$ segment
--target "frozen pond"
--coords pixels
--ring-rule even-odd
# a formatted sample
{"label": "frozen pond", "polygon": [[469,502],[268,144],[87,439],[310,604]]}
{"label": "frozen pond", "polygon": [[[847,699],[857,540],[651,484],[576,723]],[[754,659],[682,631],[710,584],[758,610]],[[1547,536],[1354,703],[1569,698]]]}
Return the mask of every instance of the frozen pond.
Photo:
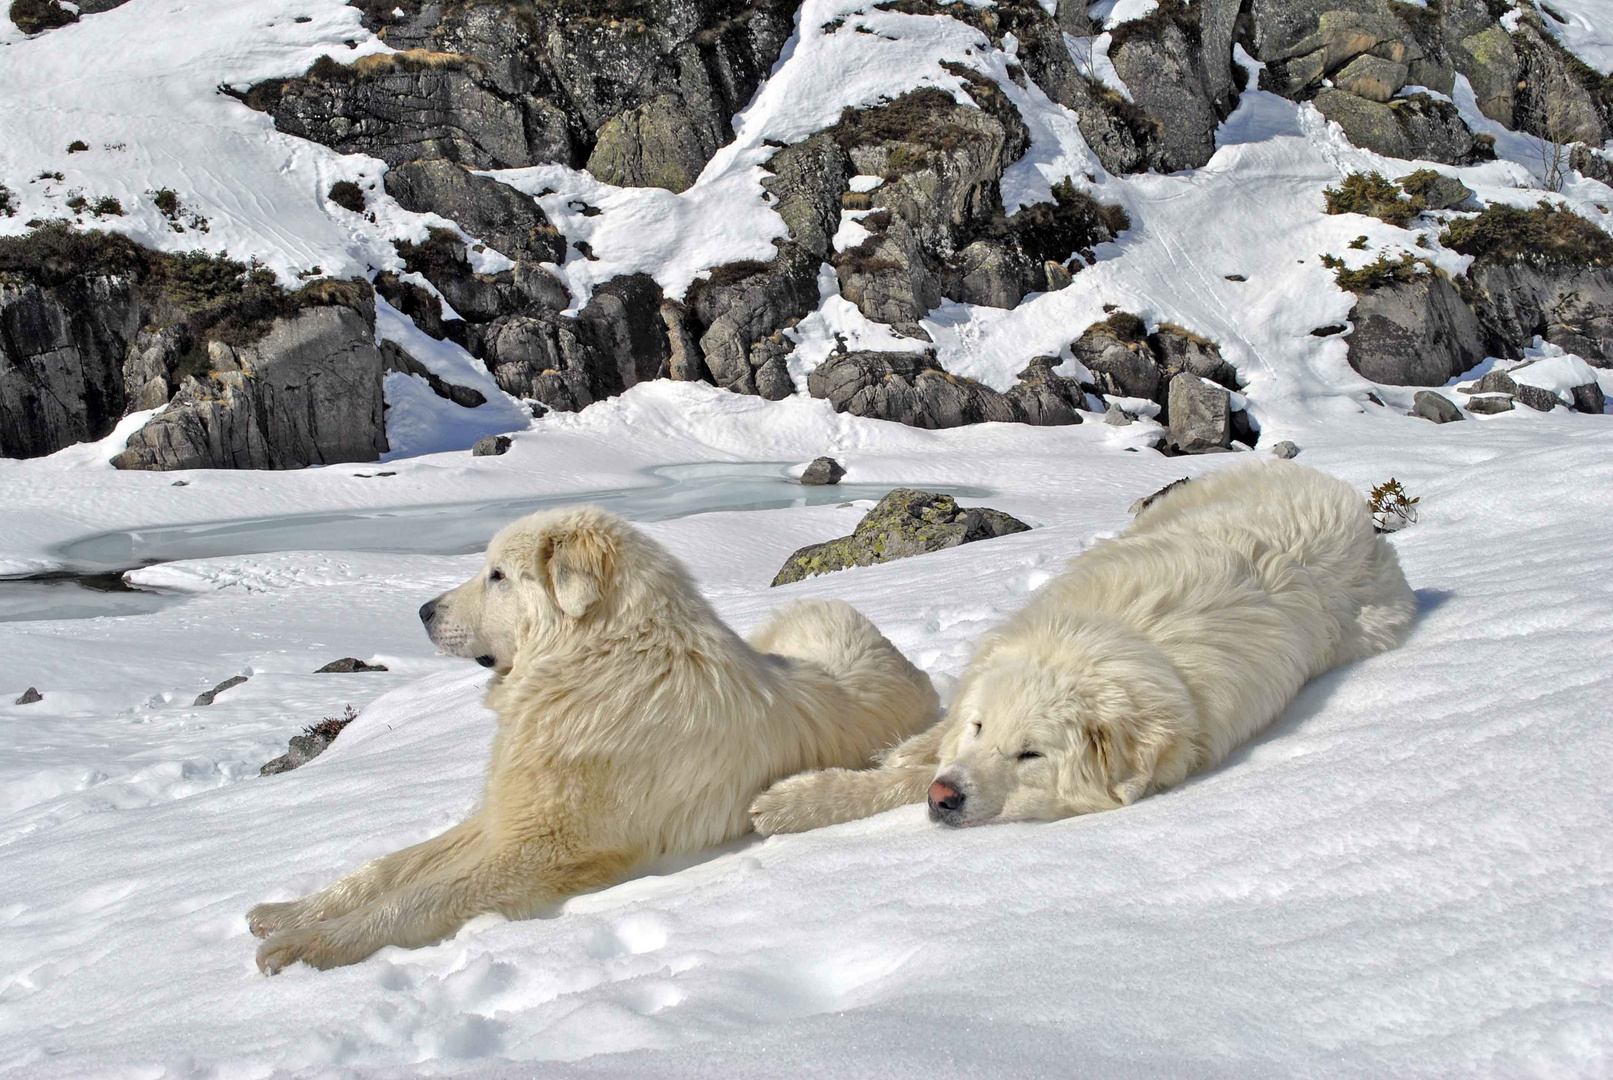
{"label": "frozen pond", "polygon": [[[301,550],[455,555],[479,552],[503,525],[534,510],[590,502],[637,521],[657,521],[710,512],[774,509],[880,499],[898,484],[845,484],[819,487],[803,486],[788,476],[789,463],[703,463],[663,466],[648,471],[648,485],[483,502],[433,504],[148,527],[97,534],[66,544],[54,553],[71,572],[0,582],[0,621],[76,618],[142,614],[182,598],[127,588],[118,575],[128,569],[169,561]],[[988,489],[911,482],[915,486],[973,500],[990,494]]]}

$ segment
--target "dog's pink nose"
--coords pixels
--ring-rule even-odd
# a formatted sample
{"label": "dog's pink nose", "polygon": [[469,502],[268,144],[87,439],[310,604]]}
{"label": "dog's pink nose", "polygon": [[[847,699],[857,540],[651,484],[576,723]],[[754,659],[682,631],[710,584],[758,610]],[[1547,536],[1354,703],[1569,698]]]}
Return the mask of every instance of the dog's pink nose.
{"label": "dog's pink nose", "polygon": [[965,796],[951,785],[941,780],[936,780],[930,787],[928,795],[928,804],[932,817],[944,814],[953,814],[960,810],[965,800]]}

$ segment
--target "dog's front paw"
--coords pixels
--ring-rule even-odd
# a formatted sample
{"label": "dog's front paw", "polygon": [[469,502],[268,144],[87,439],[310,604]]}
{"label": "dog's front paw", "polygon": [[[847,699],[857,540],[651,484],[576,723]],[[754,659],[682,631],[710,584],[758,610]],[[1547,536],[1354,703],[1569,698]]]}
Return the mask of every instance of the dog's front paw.
{"label": "dog's front paw", "polygon": [[800,820],[800,807],[810,783],[806,782],[811,773],[779,781],[754,799],[749,809],[754,831],[763,836],[802,831],[806,828]]}
{"label": "dog's front paw", "polygon": [[325,925],[318,924],[308,927],[289,929],[275,933],[260,945],[256,953],[257,966],[264,974],[275,975],[288,966],[299,961],[319,970],[324,970],[356,962],[364,957],[342,946]]}
{"label": "dog's front paw", "polygon": [[250,909],[247,915],[249,930],[254,937],[265,938],[276,932],[296,925],[301,901],[261,903]]}

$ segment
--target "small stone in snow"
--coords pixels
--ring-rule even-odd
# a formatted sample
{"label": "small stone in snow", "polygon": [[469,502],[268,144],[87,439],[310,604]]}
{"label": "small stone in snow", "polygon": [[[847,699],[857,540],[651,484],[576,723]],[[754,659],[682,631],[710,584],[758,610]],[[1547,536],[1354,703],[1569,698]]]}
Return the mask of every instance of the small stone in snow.
{"label": "small stone in snow", "polygon": [[512,443],[511,437],[505,435],[487,436],[477,441],[472,448],[472,456],[497,456],[505,454],[509,449]]}
{"label": "small stone in snow", "polygon": [[1125,426],[1132,423],[1132,417],[1123,410],[1118,404],[1110,403],[1105,411],[1104,423],[1113,426]]}
{"label": "small stone in snow", "polygon": [[1449,398],[1433,391],[1423,390],[1415,394],[1412,415],[1424,418],[1438,424],[1464,420],[1460,410]]}
{"label": "small stone in snow", "polygon": [[207,706],[213,703],[217,695],[228,689],[248,681],[248,676],[237,675],[222,682],[209,691],[204,692],[195,699],[193,706]]}
{"label": "small stone in snow", "polygon": [[1272,448],[1272,453],[1277,457],[1281,459],[1292,459],[1299,453],[1299,449],[1295,443],[1286,440],[1277,443]]}
{"label": "small stone in snow", "polygon": [[25,705],[35,703],[42,700],[43,695],[34,687],[28,687],[20,697],[15,700],[15,704],[20,705]]}
{"label": "small stone in snow", "polygon": [[389,670],[385,665],[376,664],[372,665],[353,657],[347,657],[328,663],[314,673],[341,673],[384,672]]}
{"label": "small stone in snow", "polygon": [[837,485],[845,474],[844,468],[834,459],[827,457],[819,457],[808,466],[800,478],[800,484],[811,486]]}

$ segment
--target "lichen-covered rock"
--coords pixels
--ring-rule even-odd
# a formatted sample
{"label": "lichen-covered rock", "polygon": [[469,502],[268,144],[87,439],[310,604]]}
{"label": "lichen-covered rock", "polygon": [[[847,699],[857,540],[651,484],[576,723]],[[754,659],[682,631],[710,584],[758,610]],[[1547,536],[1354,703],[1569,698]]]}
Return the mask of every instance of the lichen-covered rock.
{"label": "lichen-covered rock", "polygon": [[1467,401],[1468,412],[1484,415],[1492,415],[1515,410],[1514,398],[1508,395],[1499,393],[1476,394]]}
{"label": "lichen-covered rock", "polygon": [[1510,127],[1514,124],[1515,93],[1519,75],[1519,60],[1510,35],[1498,24],[1462,39],[1454,49],[1458,70],[1467,77],[1475,93],[1479,109],[1486,117]]}
{"label": "lichen-covered rock", "polygon": [[1393,283],[1360,293],[1352,316],[1354,329],[1347,339],[1349,364],[1368,380],[1388,385],[1436,386],[1476,365],[1487,354],[1477,318],[1448,280],[1437,274],[1426,274],[1410,282]]}
{"label": "lichen-covered rock", "polygon": [[1446,396],[1430,390],[1416,392],[1413,401],[1412,415],[1427,419],[1437,424],[1459,421],[1464,419],[1459,407]]}
{"label": "lichen-covered rock", "polygon": [[1341,90],[1373,102],[1386,103],[1392,100],[1399,89],[1405,85],[1409,69],[1408,65],[1368,54],[1357,57],[1334,75],[1332,79],[1334,86]]}
{"label": "lichen-covered rock", "polygon": [[985,508],[960,508],[951,496],[900,488],[889,493],[865,516],[850,536],[801,548],[789,557],[771,584],[775,586],[854,566],[864,566],[953,547],[957,545],[1029,530],[1029,526],[1002,512]]}
{"label": "lichen-covered rock", "polygon": [[343,306],[312,307],[274,321],[268,333],[255,344],[232,347],[216,342],[209,348],[214,370],[201,379],[187,378],[173,401],[130,438],[126,449],[112,460],[119,469],[160,470],[200,468],[294,469],[313,464],[376,460],[387,448],[384,426],[383,361],[373,339],[372,316]]}
{"label": "lichen-covered rock", "polygon": [[1232,437],[1232,414],[1230,396],[1227,390],[1208,382],[1189,372],[1182,372],[1173,377],[1169,385],[1168,404],[1167,446],[1178,454],[1197,454],[1230,448]]}

